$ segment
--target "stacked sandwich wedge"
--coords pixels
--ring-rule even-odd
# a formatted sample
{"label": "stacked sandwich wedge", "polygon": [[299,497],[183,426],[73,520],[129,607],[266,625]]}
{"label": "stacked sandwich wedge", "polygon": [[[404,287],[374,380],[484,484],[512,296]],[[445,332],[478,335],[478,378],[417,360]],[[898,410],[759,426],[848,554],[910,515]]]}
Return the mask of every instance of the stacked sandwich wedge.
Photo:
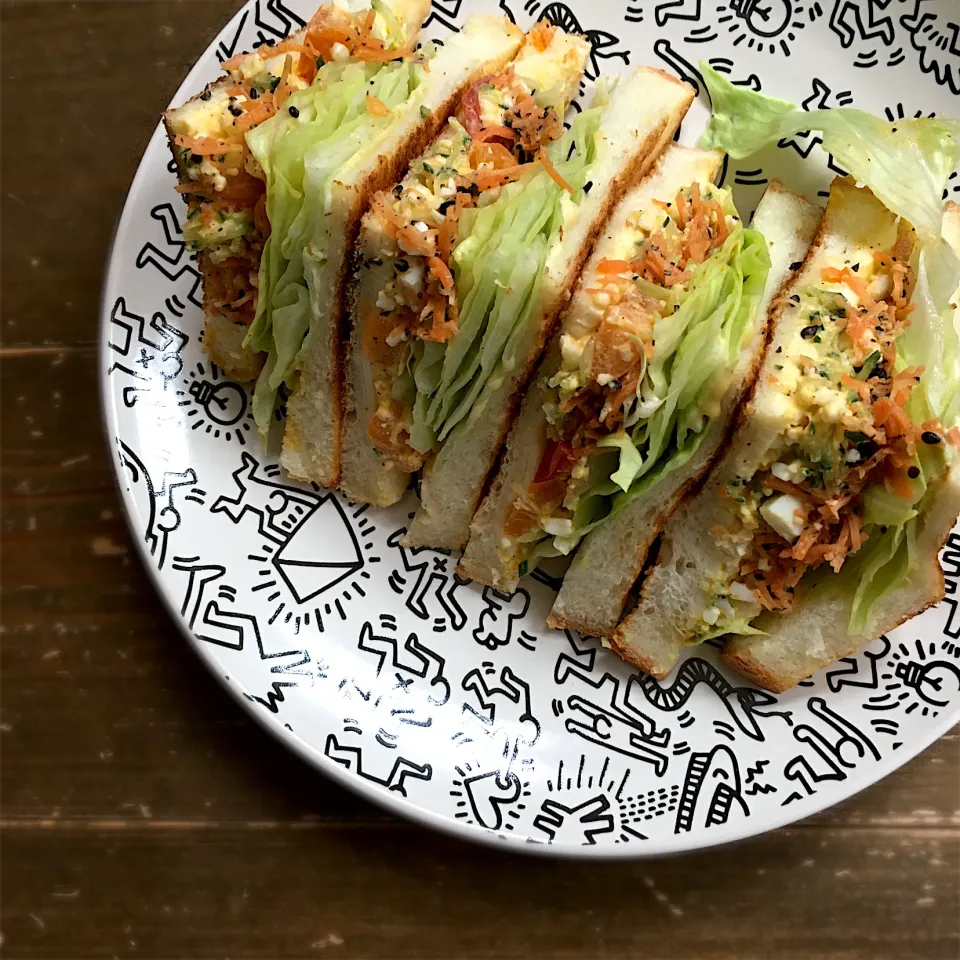
{"label": "stacked sandwich wedge", "polygon": [[798,130],[822,130],[825,145],[853,176],[835,180],[817,236],[774,319],[772,337],[757,386],[722,460],[702,491],[675,513],[665,530],[658,560],[643,582],[638,606],[613,633],[612,644],[621,655],[657,677],[666,676],[686,646],[726,635],[723,659],[760,685],[781,692],[889,630],[944,596],[938,553],[960,513],[960,428],[960,345],[953,315],[959,293],[960,207],[940,207],[943,184],[956,163],[959,123],[926,120],[887,124],[856,111],[807,112],[736,89],[707,70],[716,112],[706,140],[743,155]]}
{"label": "stacked sandwich wedge", "polygon": [[[530,32],[516,58],[500,73],[480,79],[465,94],[456,113],[399,184],[377,195],[364,219],[357,250],[358,272],[352,295],[352,334],[348,370],[341,487],[352,499],[384,506],[398,501],[432,449],[434,439],[420,419],[412,440],[418,391],[434,355],[442,357],[447,341],[456,340],[459,350],[469,346],[470,329],[486,319],[481,312],[493,308],[504,312],[504,331],[495,347],[502,349],[505,333],[523,307],[536,271],[535,256],[523,248],[528,236],[542,247],[548,226],[536,210],[527,224],[508,227],[502,214],[489,206],[510,182],[514,191],[523,191],[519,179],[532,174],[542,151],[563,134],[562,119],[578,89],[589,48],[586,40],[540,24]],[[496,274],[517,257],[525,286],[498,306],[489,302],[496,289]],[[483,232],[503,246],[496,263],[481,265]],[[470,294],[476,268],[487,269],[486,289]],[[534,200],[546,182],[529,191]]]}
{"label": "stacked sandwich wedge", "polygon": [[[398,499],[415,469],[422,466],[421,505],[408,534],[408,542],[446,548],[461,548],[468,538],[470,522],[524,390],[596,236],[625,190],[644,175],[673,135],[693,96],[689,87],[657,70],[642,68],[622,79],[612,92],[600,91],[592,106],[578,114],[566,133],[557,122],[572,85],[550,66],[551,53],[582,49],[544,27],[533,50],[527,50],[507,77],[480,86],[465,102],[458,120],[437,146],[457,154],[456,166],[443,172],[438,193],[431,172],[443,158],[431,150],[394,195],[377,202],[365,226],[351,374],[352,401],[343,486],[351,496],[383,504]],[[420,186],[442,201],[443,219],[438,224],[407,203]],[[556,80],[537,81],[541,68]]]}
{"label": "stacked sandwich wedge", "polygon": [[768,307],[811,238],[818,218],[811,205],[774,183],[765,194],[752,229],[744,228],[727,190],[714,186],[723,155],[672,145],[656,169],[620,205],[586,269],[561,328],[510,437],[501,471],[475,517],[460,569],[463,574],[507,591],[544,556],[567,555],[580,545],[551,615],[552,623],[607,637],[618,623],[653,541],[678,503],[716,456],[739,402],[754,381],[766,341]]}
{"label": "stacked sandwich wedge", "polygon": [[314,85],[329,85],[349,64],[374,76],[387,61],[410,54],[429,6],[428,0],[391,0],[390,6],[377,0],[373,4],[323,5],[307,25],[277,45],[265,45],[252,52],[238,54],[221,64],[226,75],[180,107],[169,109],[163,118],[180,180],[177,188],[189,206],[183,234],[190,250],[196,254],[203,281],[205,324],[204,342],[208,353],[230,378],[243,382],[257,378],[266,354],[244,340],[258,310],[258,277],[264,245],[270,233],[264,172],[247,141],[248,134],[269,118],[297,106],[289,97]]}
{"label": "stacked sandwich wedge", "polygon": [[[254,416],[263,433],[270,427],[282,384],[289,390],[281,462],[290,475],[332,486],[339,480],[342,364],[348,267],[361,216],[376,191],[396,181],[410,161],[437,134],[466,88],[483,76],[500,71],[518,50],[524,35],[503,16],[475,15],[439,50],[428,45],[413,54],[412,41],[427,7],[423,3],[394,10],[378,0],[377,5],[351,13],[333,5],[322,7],[304,31],[279,46],[239,59],[234,69],[243,76],[243,88],[228,80],[217,95],[220,121],[232,116],[245,130],[225,145],[224,175],[236,172],[258,197],[252,215],[241,210],[244,225],[251,218],[256,232],[237,241],[244,255],[231,264],[231,300],[210,294],[224,284],[219,209],[227,206],[219,179],[208,185],[213,217],[201,206],[200,221],[211,223],[217,248],[202,257],[214,269],[206,284],[207,316],[238,321],[244,336],[231,332],[227,352],[210,343],[216,359],[232,360],[227,369],[235,375],[261,367],[254,394]],[[185,118],[203,113],[195,103],[166,118],[176,146],[204,153],[213,145],[180,133]],[[254,97],[255,86],[245,87],[250,72],[266,89]],[[273,113],[260,119],[261,105],[269,94]],[[297,67],[305,62],[313,69],[300,76]],[[184,189],[196,203],[193,181]],[[181,175],[189,180],[194,171],[191,165]],[[271,78],[279,67],[281,76],[275,85]]]}

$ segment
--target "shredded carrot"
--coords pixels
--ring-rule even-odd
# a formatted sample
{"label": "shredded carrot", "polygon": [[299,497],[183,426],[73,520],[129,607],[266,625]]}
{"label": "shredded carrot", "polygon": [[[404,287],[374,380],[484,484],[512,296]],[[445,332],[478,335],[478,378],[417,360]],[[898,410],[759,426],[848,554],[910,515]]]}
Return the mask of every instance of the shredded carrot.
{"label": "shredded carrot", "polygon": [[428,266],[431,272],[441,284],[441,290],[445,295],[449,295],[454,289],[454,278],[448,266],[444,261],[437,257],[429,257],[427,261]]}
{"label": "shredded carrot", "polygon": [[473,138],[474,143],[480,143],[497,138],[507,139],[511,141],[515,140],[515,134],[513,130],[507,127],[494,125],[481,129]]}
{"label": "shredded carrot", "polygon": [[528,33],[528,38],[533,44],[536,49],[541,52],[545,51],[550,45],[557,30],[556,26],[544,20],[540,20],[535,25]]}
{"label": "shredded carrot", "polygon": [[784,481],[772,474],[764,477],[764,485],[775,491],[790,494],[801,499],[805,499],[807,495],[805,491],[797,485],[788,481]]}
{"label": "shredded carrot", "polygon": [[294,90],[290,81],[293,60],[292,56],[288,55],[285,58],[280,80],[274,92],[274,98],[278,111]]}
{"label": "shredded carrot", "polygon": [[234,120],[234,126],[242,134],[273,116],[277,108],[273,93],[262,94],[259,99],[253,101],[249,100],[241,104],[244,110],[243,115]]}
{"label": "shredded carrot", "polygon": [[598,274],[622,274],[631,272],[631,264],[624,260],[616,260],[604,258],[597,263],[596,270]]}
{"label": "shredded carrot", "polygon": [[829,283],[846,284],[859,299],[860,304],[870,310],[877,306],[877,301],[869,291],[865,282],[854,272],[850,268],[846,267],[841,270],[831,267],[824,267],[821,272],[822,279]]}
{"label": "shredded carrot", "polygon": [[797,541],[788,553],[793,559],[801,561],[805,559],[810,550],[817,541],[820,530],[819,526],[815,524],[811,524],[804,529]]}
{"label": "shredded carrot", "polygon": [[413,226],[408,224],[397,231],[397,237],[400,247],[407,253],[425,256],[432,256],[435,252],[435,231],[421,232]]}
{"label": "shredded carrot", "polygon": [[716,237],[718,244],[722,245],[726,240],[728,236],[728,230],[726,222],[726,218],[722,206],[718,200],[714,199],[708,203],[708,209],[712,211],[716,218]]}
{"label": "shredded carrot", "polygon": [[374,116],[381,117],[388,117],[391,113],[389,107],[373,94],[367,93],[365,100],[366,111]]}
{"label": "shredded carrot", "polygon": [[174,138],[175,144],[190,150],[195,154],[202,156],[220,155],[239,152],[242,148],[237,143],[222,139],[209,137],[191,137],[186,135],[178,134]]}
{"label": "shredded carrot", "polygon": [[960,428],[954,426],[945,432],[947,439],[955,448],[960,449]]}
{"label": "shredded carrot", "polygon": [[683,190],[679,190],[675,201],[677,208],[677,224],[680,229],[684,228],[687,220],[688,212],[687,202]]}
{"label": "shredded carrot", "polygon": [[401,226],[401,222],[386,194],[381,192],[376,194],[371,202],[371,211],[379,221],[381,227],[389,237],[396,239]]}
{"label": "shredded carrot", "polygon": [[538,156],[539,161],[543,166],[548,175],[565,191],[571,194],[573,193],[573,188],[560,174],[549,159],[546,150],[541,150]]}

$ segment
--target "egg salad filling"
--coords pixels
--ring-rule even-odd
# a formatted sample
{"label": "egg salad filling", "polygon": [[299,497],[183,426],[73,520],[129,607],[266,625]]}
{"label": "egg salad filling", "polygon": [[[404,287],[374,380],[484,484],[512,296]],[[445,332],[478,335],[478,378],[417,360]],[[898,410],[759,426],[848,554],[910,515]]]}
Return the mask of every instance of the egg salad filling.
{"label": "egg salad filling", "polygon": [[297,109],[288,98],[316,83],[325,84],[334,79],[325,75],[324,65],[352,62],[378,64],[410,52],[402,44],[401,26],[388,7],[376,0],[371,8],[353,14],[331,4],[320,8],[299,37],[265,44],[253,52],[236,54],[221,65],[233,83],[207,90],[170,116],[169,127],[181,182],[176,189],[187,199],[188,213],[183,232],[189,250],[198,253],[204,281],[204,310],[245,325],[252,324],[256,313],[259,263],[271,228],[266,208],[266,179],[261,164],[247,143],[246,134],[285,108],[289,113]]}
{"label": "egg salad filling", "polygon": [[901,221],[900,237],[890,252],[850,251],[836,267],[823,268],[820,278],[790,295],[801,322],[791,340],[777,348],[767,391],[783,424],[753,476],[731,477],[723,489],[732,506],[732,522],[709,531],[710,535],[733,545],[739,561],[735,569],[702,586],[708,598],[704,612],[693,620],[693,642],[728,633],[755,633],[749,622],[763,610],[789,611],[800,581],[821,567],[846,572],[858,589],[853,631],[861,630],[870,604],[884,585],[884,567],[891,577],[910,559],[917,517],[921,514],[929,480],[942,474],[946,445],[960,445],[960,429],[946,428],[932,415],[923,395],[924,367],[910,364],[897,347],[910,323],[916,274],[915,233]]}
{"label": "egg salad filling", "polygon": [[582,113],[565,137],[561,118],[577,91],[586,51],[584,43],[541,21],[528,35],[518,57],[504,73],[478,81],[466,92],[457,111],[439,137],[392,192],[377,195],[372,206],[377,242],[376,266],[391,265],[390,277],[373,303],[361,303],[364,353],[371,366],[377,404],[366,431],[378,451],[409,473],[419,468],[425,457],[467,413],[484,384],[491,381],[512,329],[522,324],[533,297],[559,204],[589,188],[585,172],[597,123],[596,111]]}
{"label": "egg salad filling", "polygon": [[524,574],[538,557],[569,553],[584,535],[694,455],[719,407],[743,344],[750,330],[771,263],[760,233],[743,227],[728,190],[696,181],[671,198],[659,200],[629,217],[608,253],[584,281],[584,291],[563,324],[559,370],[545,381],[548,443],[533,480],[508,511],[501,550],[513,560],[521,556],[520,571]]}

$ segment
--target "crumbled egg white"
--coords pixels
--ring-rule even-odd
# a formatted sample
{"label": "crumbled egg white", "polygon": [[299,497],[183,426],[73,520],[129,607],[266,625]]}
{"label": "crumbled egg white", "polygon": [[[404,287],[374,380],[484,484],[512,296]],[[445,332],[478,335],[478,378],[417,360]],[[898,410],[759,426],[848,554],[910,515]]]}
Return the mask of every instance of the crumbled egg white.
{"label": "crumbled egg white", "polygon": [[410,264],[409,269],[400,275],[400,282],[411,290],[418,291],[421,289],[424,275],[424,268],[422,262],[415,261]]}
{"label": "crumbled egg white", "polygon": [[759,508],[760,514],[775,531],[787,540],[791,542],[795,541],[803,531],[804,523],[804,511],[802,502],[796,497],[790,494],[782,494],[764,502]]}
{"label": "crumbled egg white", "polygon": [[738,581],[734,581],[729,588],[729,595],[736,600],[749,603],[754,601],[754,595],[746,585]]}

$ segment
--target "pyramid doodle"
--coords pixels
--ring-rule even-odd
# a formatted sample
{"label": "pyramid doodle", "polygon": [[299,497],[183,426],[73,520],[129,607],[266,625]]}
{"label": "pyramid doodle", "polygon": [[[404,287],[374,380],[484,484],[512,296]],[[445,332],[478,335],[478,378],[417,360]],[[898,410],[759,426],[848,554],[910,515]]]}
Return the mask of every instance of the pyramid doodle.
{"label": "pyramid doodle", "polygon": [[329,494],[304,519],[276,554],[273,563],[298,602],[303,603],[320,594],[359,571],[363,565],[358,543],[336,499]]}

